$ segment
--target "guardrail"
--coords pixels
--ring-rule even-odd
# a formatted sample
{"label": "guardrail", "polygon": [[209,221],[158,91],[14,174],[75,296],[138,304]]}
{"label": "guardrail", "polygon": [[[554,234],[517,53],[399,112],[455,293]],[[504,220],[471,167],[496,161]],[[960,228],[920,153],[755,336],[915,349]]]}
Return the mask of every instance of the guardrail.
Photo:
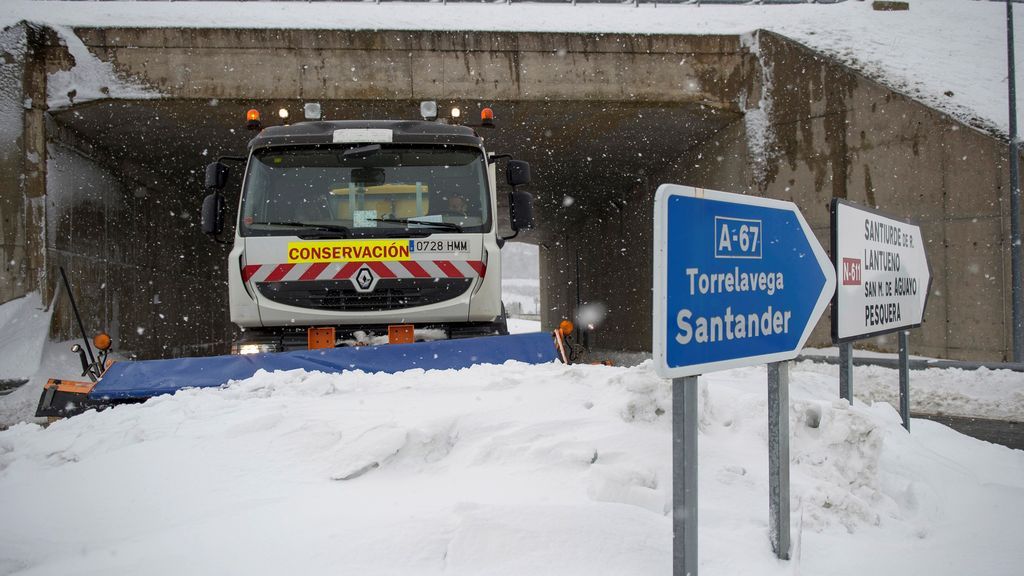
{"label": "guardrail", "polygon": [[634,5],[645,4],[656,5],[660,4],[683,5],[775,5],[798,4],[834,4],[846,1],[847,0],[483,0],[372,0],[377,3],[392,1],[434,3],[459,3],[522,4],[526,3],[543,4],[615,4]]}
{"label": "guardrail", "polygon": [[[665,5],[780,5],[805,4],[836,4],[847,0],[706,0],[491,0],[487,1],[475,0],[372,0],[376,3],[399,1],[404,2],[436,3],[445,4],[451,3],[474,4],[488,3],[493,4],[569,4],[573,5],[582,4],[601,4],[610,5],[614,4],[638,6],[642,4],[656,6],[660,4]],[[288,1],[299,1],[297,0],[284,0]]]}
{"label": "guardrail", "polygon": [[[359,3],[378,3],[405,2],[445,4],[451,3],[456,4],[564,4],[576,5],[580,4],[631,5],[635,6],[644,5],[714,5],[781,5],[804,4],[837,4],[847,0],[340,0],[344,2]],[[269,0],[277,2],[330,2],[338,0]],[[152,2],[168,0],[141,0]],[[219,1],[217,0],[199,0],[203,1]]]}
{"label": "guardrail", "polygon": [[[1024,363],[1000,362],[975,362],[933,359],[926,360],[922,359],[909,359],[909,369],[914,370],[924,370],[930,368],[956,368],[966,370],[977,370],[983,368],[991,370],[1009,370],[1019,372],[1024,372]],[[855,356],[852,361],[855,366],[876,366],[894,369],[899,369],[898,358],[881,358],[859,357]],[[809,355],[800,355],[794,361],[808,361],[839,365],[839,356]]]}

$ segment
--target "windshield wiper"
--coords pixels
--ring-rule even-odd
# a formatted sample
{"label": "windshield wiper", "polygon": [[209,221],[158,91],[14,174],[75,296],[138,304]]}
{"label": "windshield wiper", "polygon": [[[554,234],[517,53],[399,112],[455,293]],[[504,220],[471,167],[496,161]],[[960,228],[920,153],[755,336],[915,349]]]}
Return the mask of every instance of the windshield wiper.
{"label": "windshield wiper", "polygon": [[316,224],[297,221],[272,221],[268,222],[254,222],[249,225],[261,225],[282,226],[297,227],[312,230],[327,231],[344,233],[347,237],[350,233],[350,229],[344,225],[322,224]]}
{"label": "windshield wiper", "polygon": [[408,218],[370,218],[369,221],[405,224],[407,225],[411,223],[426,226],[454,230],[460,232],[464,229],[458,224],[450,222],[430,221],[420,220]]}

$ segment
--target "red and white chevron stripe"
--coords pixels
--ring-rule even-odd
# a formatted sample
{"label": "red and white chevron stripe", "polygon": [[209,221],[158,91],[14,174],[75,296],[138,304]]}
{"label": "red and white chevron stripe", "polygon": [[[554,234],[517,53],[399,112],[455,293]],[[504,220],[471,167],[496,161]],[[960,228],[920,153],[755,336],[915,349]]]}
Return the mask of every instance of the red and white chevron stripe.
{"label": "red and white chevron stripe", "polygon": [[346,262],[318,263],[253,264],[244,266],[242,270],[243,282],[272,282],[295,281],[336,280],[350,279],[365,263],[381,279],[404,278],[469,278],[484,277],[486,273],[486,266],[484,262],[476,260],[407,260],[399,261]]}

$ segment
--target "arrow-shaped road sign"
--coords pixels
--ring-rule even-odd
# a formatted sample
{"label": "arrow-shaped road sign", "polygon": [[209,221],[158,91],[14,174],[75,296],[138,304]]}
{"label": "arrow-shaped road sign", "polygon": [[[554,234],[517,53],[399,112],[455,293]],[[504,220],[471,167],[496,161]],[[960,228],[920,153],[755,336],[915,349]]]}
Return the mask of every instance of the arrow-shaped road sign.
{"label": "arrow-shaped road sign", "polygon": [[832,205],[832,253],[840,280],[832,310],[832,337],[835,342],[844,342],[915,327],[921,325],[930,290],[931,274],[920,226],[844,200],[834,199]]}
{"label": "arrow-shaped road sign", "polygon": [[667,184],[658,187],[655,203],[654,247],[654,319],[653,352],[656,370],[661,376],[674,378],[730,368],[790,360],[798,354],[830,300],[837,284],[832,263],[794,203]]}

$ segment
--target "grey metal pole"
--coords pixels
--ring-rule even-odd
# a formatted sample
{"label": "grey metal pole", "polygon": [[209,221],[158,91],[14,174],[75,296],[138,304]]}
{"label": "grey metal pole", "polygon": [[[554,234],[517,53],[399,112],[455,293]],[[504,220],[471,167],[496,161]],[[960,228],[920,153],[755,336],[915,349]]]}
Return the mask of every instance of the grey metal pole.
{"label": "grey metal pole", "polygon": [[672,459],[673,471],[673,576],[697,576],[697,521],[698,515],[697,506],[698,488],[697,484],[698,376],[674,378],[672,398],[673,405],[672,422],[673,438]]}
{"label": "grey metal pole", "polygon": [[850,404],[853,405],[853,372],[852,343],[839,343],[839,371],[840,393],[841,398],[847,399]]}
{"label": "grey metal pole", "polygon": [[898,342],[899,354],[899,395],[900,413],[904,427],[909,433],[910,429],[909,369],[908,331],[900,329]]}
{"label": "grey metal pole", "polygon": [[789,362],[768,363],[768,415],[769,437],[769,534],[773,550],[778,558],[785,560],[790,559],[791,542],[790,525],[789,430]]}
{"label": "grey metal pole", "polygon": [[1011,290],[1013,331],[1012,356],[1014,362],[1024,362],[1024,285],[1022,285],[1021,254],[1022,247],[1021,236],[1021,195],[1019,177],[1019,147],[1017,135],[1016,93],[1015,84],[1015,60],[1012,0],[1006,0],[1008,71],[1008,84],[1010,147],[1009,161],[1010,167],[1010,202],[1012,286]]}

